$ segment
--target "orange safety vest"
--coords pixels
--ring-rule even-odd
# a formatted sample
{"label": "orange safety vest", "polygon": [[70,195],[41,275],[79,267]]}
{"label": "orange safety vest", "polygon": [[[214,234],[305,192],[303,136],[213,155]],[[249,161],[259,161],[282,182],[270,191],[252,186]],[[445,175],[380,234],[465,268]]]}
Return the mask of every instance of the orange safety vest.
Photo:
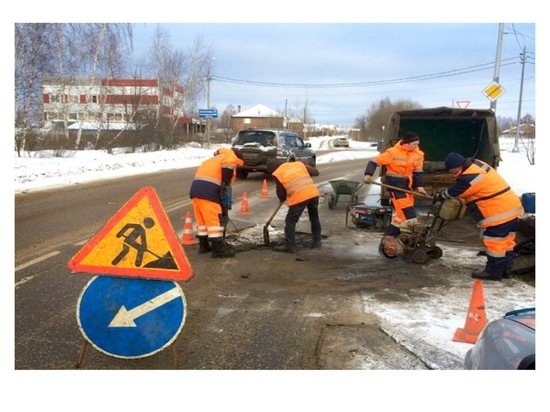
{"label": "orange safety vest", "polygon": [[386,176],[396,178],[406,178],[411,183],[412,176],[414,172],[423,172],[424,154],[418,147],[412,151],[406,150],[401,144],[401,139],[399,142],[376,157],[374,159],[379,166],[386,166]]}
{"label": "orange safety vest", "polygon": [[289,162],[281,164],[272,174],[277,178],[284,188],[287,194],[287,205],[290,206],[300,203],[320,195],[319,190],[318,190],[305,165],[301,161]]}
{"label": "orange safety vest", "polygon": [[498,225],[520,216],[525,212],[520,199],[510,188],[506,181],[491,167],[487,164],[479,160],[474,160],[471,166],[458,175],[477,175],[477,177],[470,181],[470,187],[458,196],[465,199],[467,207],[473,212],[474,216],[478,218],[478,225],[482,228]]}
{"label": "orange safety vest", "polygon": [[194,180],[202,180],[216,184],[217,186],[221,186],[222,180],[222,169],[229,169],[233,170],[233,176],[230,183],[234,183],[237,165],[242,165],[243,161],[237,157],[232,150],[224,148],[220,148],[217,155],[215,157],[205,160],[198,168],[195,174]]}

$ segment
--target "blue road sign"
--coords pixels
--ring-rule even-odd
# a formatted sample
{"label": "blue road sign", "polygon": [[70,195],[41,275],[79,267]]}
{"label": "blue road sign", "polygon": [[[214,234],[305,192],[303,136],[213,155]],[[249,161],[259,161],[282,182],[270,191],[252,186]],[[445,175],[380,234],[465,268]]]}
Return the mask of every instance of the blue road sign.
{"label": "blue road sign", "polygon": [[217,109],[199,109],[199,117],[202,118],[216,118],[218,117],[218,113]]}
{"label": "blue road sign", "polygon": [[77,306],[77,318],[80,329],[85,339],[98,350],[110,356],[121,358],[139,358],[153,355],[173,343],[183,328],[187,310],[185,296],[181,288],[176,282],[115,277],[101,275],[93,278],[82,291]]}

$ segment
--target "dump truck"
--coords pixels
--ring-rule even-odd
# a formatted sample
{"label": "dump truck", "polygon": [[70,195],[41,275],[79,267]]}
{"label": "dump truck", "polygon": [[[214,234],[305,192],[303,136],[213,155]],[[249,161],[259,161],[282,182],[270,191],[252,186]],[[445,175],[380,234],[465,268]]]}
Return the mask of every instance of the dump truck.
{"label": "dump truck", "polygon": [[[399,136],[408,131],[416,133],[420,139],[420,148],[425,154],[424,169],[424,186],[429,196],[448,187],[453,183],[453,176],[445,169],[444,162],[446,155],[450,152],[456,152],[466,157],[472,157],[482,160],[497,169],[500,161],[499,133],[494,112],[489,109],[463,109],[444,107],[396,111],[392,113],[384,130],[383,139],[379,144],[378,149],[382,152],[394,145],[400,140]],[[386,206],[390,204],[390,197],[387,188],[382,187],[380,201],[382,205]],[[385,166],[380,170],[381,182],[385,184]]]}

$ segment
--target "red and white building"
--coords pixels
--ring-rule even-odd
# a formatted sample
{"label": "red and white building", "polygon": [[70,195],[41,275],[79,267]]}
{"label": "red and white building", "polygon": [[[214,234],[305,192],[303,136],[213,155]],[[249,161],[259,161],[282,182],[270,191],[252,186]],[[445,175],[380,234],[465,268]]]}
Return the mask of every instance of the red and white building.
{"label": "red and white building", "polygon": [[169,84],[156,79],[114,78],[100,78],[96,79],[88,78],[67,79],[61,78],[48,78],[42,80],[43,111],[44,119],[47,128],[56,129],[65,127],[65,122],[73,129],[77,128],[111,130],[134,129],[141,123],[155,119],[166,118],[183,128],[189,133],[194,133],[202,126],[200,121],[184,116],[184,91],[182,86]]}

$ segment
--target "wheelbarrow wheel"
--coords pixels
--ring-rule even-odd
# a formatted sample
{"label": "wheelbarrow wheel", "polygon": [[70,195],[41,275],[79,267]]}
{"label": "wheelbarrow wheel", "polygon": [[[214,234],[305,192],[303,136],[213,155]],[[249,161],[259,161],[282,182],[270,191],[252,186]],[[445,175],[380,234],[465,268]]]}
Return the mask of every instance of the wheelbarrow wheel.
{"label": "wheelbarrow wheel", "polygon": [[413,262],[419,264],[423,264],[427,263],[430,259],[430,257],[428,253],[428,251],[423,248],[419,248],[417,249],[416,249],[412,252],[411,257]]}
{"label": "wheelbarrow wheel", "polygon": [[428,254],[431,259],[439,259],[443,256],[443,252],[441,248],[437,246],[433,246],[430,250]]}
{"label": "wheelbarrow wheel", "polygon": [[328,205],[329,209],[334,209],[335,205],[335,196],[331,194],[329,194],[328,197]]}

